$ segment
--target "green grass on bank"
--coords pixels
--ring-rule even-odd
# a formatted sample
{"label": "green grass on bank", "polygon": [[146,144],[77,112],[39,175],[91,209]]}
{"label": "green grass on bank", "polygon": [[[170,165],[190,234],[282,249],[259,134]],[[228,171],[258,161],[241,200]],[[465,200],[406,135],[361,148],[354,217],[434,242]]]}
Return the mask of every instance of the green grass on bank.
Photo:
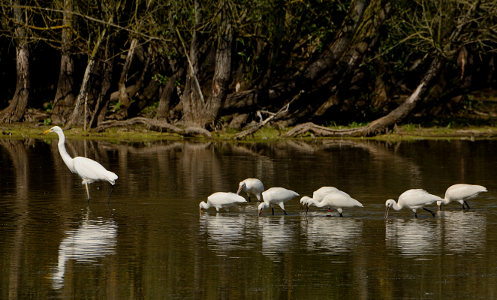
{"label": "green grass on bank", "polygon": [[[388,133],[369,138],[367,139],[388,140],[436,139],[497,139],[497,127],[487,125],[479,126],[439,126],[423,127],[417,124],[406,124],[396,127]],[[97,132],[93,130],[85,131],[81,127],[76,127],[69,130],[65,131],[66,137],[70,139],[85,139],[106,140],[112,142],[135,142],[169,140],[181,140],[186,139],[179,135],[165,132],[163,133],[150,130],[144,125],[135,125],[126,127],[111,128],[103,132]],[[16,138],[20,139],[33,138],[44,138],[48,139],[52,138],[56,138],[56,134],[41,135],[44,131],[52,126],[41,125],[30,123],[16,123],[12,124],[0,124],[0,138]],[[274,127],[264,127],[245,141],[270,141],[282,139],[286,139],[285,134],[290,128],[283,129]],[[229,130],[221,131],[212,132],[212,139],[217,140],[234,140],[235,135],[240,131]],[[334,129],[354,128],[358,125],[354,123],[350,126],[329,126]],[[299,139],[310,140],[317,138],[308,134],[295,139]],[[205,140],[205,137],[195,137],[191,139]]]}

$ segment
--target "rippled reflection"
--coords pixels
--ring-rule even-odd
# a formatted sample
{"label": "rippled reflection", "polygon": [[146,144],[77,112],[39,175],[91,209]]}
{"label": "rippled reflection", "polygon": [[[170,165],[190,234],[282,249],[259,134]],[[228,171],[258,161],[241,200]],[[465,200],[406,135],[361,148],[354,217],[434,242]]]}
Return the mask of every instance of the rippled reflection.
{"label": "rippled reflection", "polygon": [[474,252],[484,247],[484,244],[486,240],[486,216],[477,212],[469,211],[443,211],[439,213],[443,230],[444,246],[446,252],[453,253],[457,253]]}
{"label": "rippled reflection", "polygon": [[258,222],[262,239],[262,248],[261,250],[262,254],[274,260],[280,260],[280,255],[290,251],[294,241],[295,226],[291,223],[287,221],[285,215],[280,217],[259,217]]}
{"label": "rippled reflection", "polygon": [[104,256],[114,254],[116,245],[117,229],[117,224],[111,219],[96,218],[95,220],[89,219],[90,212],[89,209],[84,216],[81,225],[77,229],[66,231],[66,236],[60,244],[58,254],[58,263],[55,272],[51,275],[53,289],[58,289],[62,288],[64,284],[65,267],[68,260],[73,260],[80,263],[91,263]]}
{"label": "rippled reflection", "polygon": [[401,255],[409,257],[415,256],[419,256],[438,253],[436,252],[440,245],[440,234],[437,223],[418,219],[394,219],[386,221],[386,230],[385,234],[387,247],[397,249]]}
{"label": "rippled reflection", "polygon": [[236,215],[237,216],[219,214],[213,215],[203,214],[200,218],[200,232],[207,234],[209,246],[219,253],[224,253],[231,250],[239,249],[243,247],[243,242],[247,240],[246,230],[248,219],[246,215],[242,214]]}
{"label": "rippled reflection", "polygon": [[328,217],[309,217],[301,221],[302,230],[305,234],[307,246],[308,250],[314,250],[319,249],[331,253],[341,253],[349,251],[356,247],[359,242],[362,235],[362,230],[363,226],[362,221],[350,218]]}

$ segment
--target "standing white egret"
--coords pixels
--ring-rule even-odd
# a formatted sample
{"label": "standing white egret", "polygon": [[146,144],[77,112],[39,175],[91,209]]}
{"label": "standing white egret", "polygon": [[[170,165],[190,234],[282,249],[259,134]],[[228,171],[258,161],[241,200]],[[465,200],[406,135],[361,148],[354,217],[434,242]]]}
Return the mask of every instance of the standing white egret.
{"label": "standing white egret", "polygon": [[62,129],[58,126],[55,126],[43,132],[43,135],[54,132],[59,136],[58,149],[61,157],[71,172],[77,174],[83,179],[82,184],[84,184],[86,188],[89,203],[90,197],[88,184],[98,181],[108,181],[111,185],[108,200],[109,202],[115,181],[119,177],[114,173],[105,169],[101,164],[91,159],[84,157],[77,157],[71,158],[67,152],[65,146],[65,136]]}
{"label": "standing white egret", "polygon": [[362,203],[351,197],[346,193],[339,190],[327,193],[324,197],[320,202],[313,198],[309,198],[304,200],[308,208],[312,205],[319,207],[329,207],[336,208],[340,216],[343,217],[342,212],[342,208],[347,207],[363,207]]}
{"label": "standing white egret", "polygon": [[439,196],[433,195],[422,189],[411,189],[402,193],[399,197],[397,202],[392,199],[387,200],[385,204],[386,208],[384,219],[388,219],[388,213],[390,208],[397,210],[404,208],[404,207],[410,209],[414,212],[414,216],[417,218],[416,209],[422,208],[426,211],[430,212],[434,218],[436,214],[423,206],[429,205],[438,200],[443,200]]}
{"label": "standing white egret", "polygon": [[262,193],[262,198],[263,202],[258,206],[258,210],[259,216],[262,215],[262,210],[270,206],[272,210],[272,215],[274,215],[274,209],[273,205],[279,205],[283,211],[286,216],[287,214],[284,207],[284,203],[294,198],[299,196],[299,194],[291,190],[285,188],[279,187],[272,187]]}
{"label": "standing white egret", "polygon": [[487,188],[483,186],[479,185],[467,184],[454,184],[447,189],[443,200],[437,202],[440,211],[442,206],[447,204],[453,201],[456,201],[462,204],[462,209],[465,209],[465,205],[470,210],[469,204],[465,201],[476,197],[482,192],[487,192]]}
{"label": "standing white egret", "polygon": [[250,197],[251,195],[257,198],[257,201],[260,202],[261,200],[261,194],[264,190],[264,186],[261,180],[260,180],[256,178],[247,178],[239,183],[239,189],[238,187],[237,194],[239,194],[243,191],[247,194],[248,198],[248,202],[250,202]]}
{"label": "standing white egret", "polygon": [[212,194],[207,198],[207,202],[203,201],[199,204],[201,214],[205,208],[205,211],[211,207],[215,207],[215,208],[218,213],[222,207],[228,212],[230,207],[236,206],[242,203],[248,202],[241,196],[231,192],[217,192]]}

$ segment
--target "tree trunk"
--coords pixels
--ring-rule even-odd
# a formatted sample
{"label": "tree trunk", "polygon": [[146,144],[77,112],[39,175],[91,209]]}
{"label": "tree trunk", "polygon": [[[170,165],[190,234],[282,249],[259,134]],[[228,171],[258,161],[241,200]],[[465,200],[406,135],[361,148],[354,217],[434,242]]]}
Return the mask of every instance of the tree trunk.
{"label": "tree trunk", "polygon": [[119,96],[120,108],[120,118],[126,118],[128,114],[127,111],[131,103],[128,95],[126,89],[126,82],[129,70],[131,65],[138,40],[135,37],[131,42],[128,52],[121,74],[120,79],[118,83]]}
{"label": "tree trunk", "polygon": [[94,111],[91,117],[89,125],[90,128],[96,127],[97,125],[103,118],[99,118],[102,113],[104,117],[109,99],[108,94],[112,81],[112,76],[113,60],[110,56],[110,42],[108,37],[105,49],[105,58],[102,63],[101,70],[102,76],[102,80],[100,88],[100,92],[98,96]]}
{"label": "tree trunk", "polygon": [[176,70],[174,74],[169,78],[166,84],[163,88],[160,94],[160,98],[157,110],[157,114],[156,118],[161,120],[169,118],[168,114],[174,102],[172,101],[176,94],[176,88],[177,88],[176,84],[177,80],[183,76],[185,72],[184,68],[179,68],[179,70]]}
{"label": "tree trunk", "polygon": [[[199,64],[201,40],[200,33],[195,29],[193,33],[190,47],[190,51],[187,57],[189,65],[184,91],[181,98],[183,113],[182,121],[189,126],[197,126],[202,127],[205,123],[205,119],[203,116],[203,110],[205,107],[205,102],[197,76],[199,69]],[[195,14],[195,28],[198,27],[202,18],[202,14],[200,4],[198,0],[195,0],[194,4]]]}
{"label": "tree trunk", "polygon": [[219,34],[217,44],[215,64],[215,70],[210,95],[207,100],[207,106],[205,111],[206,115],[206,120],[204,126],[212,123],[217,119],[219,111],[225,100],[228,92],[228,87],[230,79],[232,56],[231,58],[232,48],[232,44],[233,34],[229,12],[225,11],[227,5],[221,4],[223,8],[221,15],[221,19],[219,27]]}
{"label": "tree trunk", "polygon": [[[86,105],[88,95],[90,74],[93,70],[95,63],[96,56],[101,43],[104,38],[106,34],[106,29],[104,29],[98,38],[95,44],[91,54],[89,55],[88,62],[83,78],[79,93],[75,104],[74,109],[68,122],[65,127],[65,130],[69,129],[74,124],[81,124],[83,120],[85,125],[87,117],[86,111],[82,117],[80,110],[82,105]],[[85,103],[82,103],[84,99]]]}
{"label": "tree trunk", "polygon": [[16,61],[17,77],[15,94],[14,95],[9,106],[0,112],[0,123],[8,123],[20,121],[24,115],[28,104],[30,93],[30,82],[29,59],[29,51],[26,30],[21,26],[27,22],[23,20],[23,15],[19,1],[15,1],[13,9],[15,22],[17,23],[14,34],[17,45],[16,46]]}
{"label": "tree trunk", "polygon": [[70,54],[71,41],[72,37],[72,14],[70,13],[72,10],[72,0],[64,0],[63,27],[62,31],[61,52],[61,59],[58,83],[51,116],[52,122],[56,124],[61,124],[65,123],[70,115],[75,100],[74,91],[74,62]]}
{"label": "tree trunk", "polygon": [[317,136],[334,137],[357,136],[370,136],[379,134],[383,132],[391,126],[398,123],[411,113],[423,97],[425,93],[432,85],[433,80],[437,77],[441,68],[441,62],[439,58],[434,58],[428,70],[414,92],[408,97],[406,101],[387,115],[380,118],[363,127],[341,130],[334,130],[329,128],[316,125],[312,123],[307,123],[296,126],[285,135],[289,137],[293,137],[307,133],[311,133]]}

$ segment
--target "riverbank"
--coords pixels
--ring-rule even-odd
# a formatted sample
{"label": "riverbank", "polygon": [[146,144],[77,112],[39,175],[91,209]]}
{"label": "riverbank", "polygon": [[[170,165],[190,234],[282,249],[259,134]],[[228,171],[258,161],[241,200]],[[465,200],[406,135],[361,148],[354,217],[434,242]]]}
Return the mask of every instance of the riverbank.
{"label": "riverbank", "polygon": [[[497,127],[490,126],[442,127],[423,127],[417,124],[407,124],[396,127],[388,133],[373,137],[363,138],[348,138],[352,139],[398,140],[435,139],[497,139]],[[186,138],[177,134],[164,132],[159,132],[148,129],[146,125],[134,125],[125,127],[111,128],[102,132],[98,132],[93,130],[85,131],[80,127],[75,127],[69,130],[65,131],[66,137],[74,139],[99,139],[117,142],[135,142],[169,140],[181,140]],[[42,132],[52,127],[36,123],[26,123],[0,124],[0,137],[5,138],[42,138]],[[272,127],[267,127],[260,130],[243,141],[268,141],[282,139],[291,139],[283,135],[291,128],[283,129]],[[220,131],[212,132],[212,140],[233,140],[238,131],[229,130],[231,131]],[[308,140],[324,138],[316,138],[311,135],[295,138]],[[200,137],[190,137],[187,139],[194,139],[205,140],[209,138]]]}

